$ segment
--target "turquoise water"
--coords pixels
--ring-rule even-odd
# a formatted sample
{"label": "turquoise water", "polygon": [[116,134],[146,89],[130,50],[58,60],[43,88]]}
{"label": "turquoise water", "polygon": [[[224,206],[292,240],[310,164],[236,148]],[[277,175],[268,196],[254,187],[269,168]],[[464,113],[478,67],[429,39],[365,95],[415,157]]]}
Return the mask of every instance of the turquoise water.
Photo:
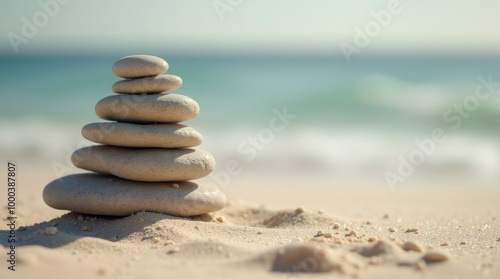
{"label": "turquoise water", "polygon": [[[435,154],[427,158],[404,183],[477,187],[483,185],[497,188],[500,181],[500,87],[462,122],[460,129],[454,130],[443,119],[443,113],[475,92],[479,75],[500,82],[500,58],[458,57],[360,57],[349,65],[342,57],[204,56],[171,56],[159,53],[170,63],[169,73],[181,76],[185,84],[175,93],[188,95],[200,104],[201,112],[198,118],[187,123],[204,134],[203,148],[212,152],[217,160],[217,174],[232,160],[239,162],[245,171],[230,182],[237,185],[242,178],[273,180],[280,184],[304,183],[299,181],[323,180],[317,184],[333,185],[356,184],[385,184],[384,172],[388,171],[397,172],[401,156],[407,158],[415,148],[414,140],[428,138],[435,127],[444,129],[449,139],[446,143],[437,146]],[[0,58],[0,82],[2,91],[0,97],[0,150],[2,157],[40,159],[44,162],[61,162],[80,146],[82,139],[79,130],[86,123],[100,121],[94,113],[94,105],[99,99],[112,94],[111,84],[119,79],[111,74],[111,67],[117,56],[13,56]],[[274,109],[285,109],[296,116],[283,132],[275,133],[270,142],[255,150],[255,159],[248,160],[248,154],[237,148],[247,142],[268,127]]]}
{"label": "turquoise water", "polygon": [[[397,125],[407,125],[408,120],[417,125],[426,125],[439,120],[440,110],[426,112],[423,118],[415,119],[409,113],[397,108],[398,102],[403,107],[414,98],[405,100],[408,94],[418,95],[431,88],[434,96],[443,101],[442,109],[474,90],[478,76],[491,74],[500,76],[500,58],[389,57],[381,58],[361,58],[350,64],[341,57],[215,57],[173,56],[158,54],[167,59],[171,67],[168,72],[182,77],[185,83],[177,92],[190,96],[200,103],[202,113],[197,121],[203,125],[252,125],[266,119],[273,108],[286,106],[291,110],[301,115],[300,122],[307,123],[312,121],[319,122],[328,126],[333,124],[378,123]],[[111,66],[118,57],[108,56],[45,56],[17,57],[0,57],[0,73],[1,87],[0,108],[2,119],[43,118],[59,122],[96,120],[92,110],[96,101],[112,93],[111,84],[119,79],[111,74]],[[498,128],[497,121],[489,121],[489,117],[498,117],[498,111],[484,109],[479,117],[493,127]],[[378,100],[379,93],[394,99],[392,107]],[[432,108],[438,104],[428,104]],[[401,92],[400,86],[407,92]]]}

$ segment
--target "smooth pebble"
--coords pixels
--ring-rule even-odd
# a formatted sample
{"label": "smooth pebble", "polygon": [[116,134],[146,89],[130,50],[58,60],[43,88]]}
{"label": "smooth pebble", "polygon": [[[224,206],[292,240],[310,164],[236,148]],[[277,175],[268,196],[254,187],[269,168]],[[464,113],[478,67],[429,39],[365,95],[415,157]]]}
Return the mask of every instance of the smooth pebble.
{"label": "smooth pebble", "polygon": [[170,148],[181,148],[197,146],[202,143],[202,135],[193,128],[178,124],[137,124],[114,122],[103,122],[99,123],[93,123],[85,125],[82,129],[82,135],[87,139],[94,142],[99,143],[117,146],[130,147],[147,147]]}
{"label": "smooth pebble", "polygon": [[116,93],[127,94],[154,93],[157,93],[175,90],[182,85],[182,80],[179,76],[173,75],[159,75],[157,76],[122,80],[115,82],[112,86],[112,91]]}
{"label": "smooth pebble", "polygon": [[131,148],[103,145],[85,147],[77,150],[72,155],[71,160],[76,167],[104,174],[112,174],[116,176],[131,180],[151,182],[164,181],[179,181],[196,179],[204,177],[210,174],[215,166],[215,161],[212,155],[205,151],[198,149],[174,149],[152,148]]}
{"label": "smooth pebble", "polygon": [[80,213],[89,214],[124,216],[141,211],[150,211],[179,216],[193,216],[215,211],[223,208],[226,202],[226,197],[218,188],[206,185],[202,185],[192,182],[175,182],[181,186],[173,189],[168,182],[140,182],[127,180],[108,175],[86,173],[66,176],[55,180],[48,184],[43,191],[43,198],[46,204],[56,209],[67,210]]}
{"label": "smooth pebble", "polygon": [[97,116],[103,119],[110,120],[114,120],[122,122],[137,123],[176,123],[194,119],[198,114],[200,109],[198,103],[189,97],[177,94],[155,94],[153,95],[115,95],[106,97],[102,99],[97,103],[95,108]]}
{"label": "smooth pebble", "polygon": [[155,56],[149,55],[130,55],[132,56],[127,56],[120,59],[115,62],[112,67],[112,71],[116,76],[124,78],[137,78],[142,77],[159,75],[167,71],[169,67],[167,62],[161,58]]}
{"label": "smooth pebble", "polygon": [[422,252],[423,250],[422,246],[418,243],[410,240],[411,241],[407,241],[402,245],[402,249],[406,251]]}
{"label": "smooth pebble", "polygon": [[450,260],[448,254],[442,251],[436,250],[426,252],[423,257],[423,261],[424,260],[427,262],[442,262]]}

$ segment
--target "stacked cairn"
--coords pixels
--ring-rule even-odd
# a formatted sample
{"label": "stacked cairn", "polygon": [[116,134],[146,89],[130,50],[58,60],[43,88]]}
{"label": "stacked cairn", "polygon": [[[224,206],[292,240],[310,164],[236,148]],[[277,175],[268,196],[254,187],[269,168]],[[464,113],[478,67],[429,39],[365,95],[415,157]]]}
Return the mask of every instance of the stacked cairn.
{"label": "stacked cairn", "polygon": [[178,88],[183,84],[179,76],[163,74],[169,69],[166,61],[158,57],[146,55],[134,55],[119,59],[113,66],[113,74],[124,79],[113,84],[112,90],[118,94],[104,98],[96,104],[96,113],[100,118],[114,122],[91,123],[83,127],[82,134],[88,140],[101,144],[78,149],[72,155],[72,162],[76,167],[95,172],[70,175],[54,180],[45,187],[43,194],[44,201],[53,208],[88,214],[124,216],[141,211],[151,211],[180,216],[194,216],[218,210],[224,207],[227,198],[218,188],[189,181],[207,176],[214,170],[215,160],[209,152],[192,148],[202,143],[202,135],[193,128],[177,123],[193,119],[199,114],[199,106],[192,98],[178,94],[164,93]]}

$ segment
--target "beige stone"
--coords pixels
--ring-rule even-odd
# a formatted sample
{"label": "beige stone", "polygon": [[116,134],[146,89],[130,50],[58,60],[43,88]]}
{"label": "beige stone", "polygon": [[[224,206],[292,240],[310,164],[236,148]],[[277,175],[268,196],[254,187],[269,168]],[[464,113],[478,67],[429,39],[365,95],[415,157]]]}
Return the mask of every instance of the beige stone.
{"label": "beige stone", "polygon": [[175,90],[182,85],[182,80],[179,76],[171,75],[159,75],[157,76],[148,77],[133,79],[127,79],[118,81],[113,84],[112,87],[113,92],[117,93],[126,94],[153,93],[157,93]]}
{"label": "beige stone", "polygon": [[112,71],[116,76],[124,78],[135,78],[142,77],[159,75],[167,71],[169,67],[167,62],[161,58],[155,56],[147,55],[130,55],[132,56],[127,56],[120,59],[115,62],[112,68]]}
{"label": "beige stone", "polygon": [[180,124],[136,124],[113,122],[90,123],[82,128],[82,135],[87,139],[94,142],[111,145],[127,147],[147,147],[170,148],[181,148],[197,146],[202,143],[202,135],[194,129]]}
{"label": "beige stone", "polygon": [[423,260],[427,262],[432,263],[448,261],[450,257],[446,252],[438,250],[433,250],[426,252],[423,256]]}
{"label": "beige stone", "polygon": [[407,241],[401,246],[403,250],[408,251],[410,251],[419,252],[419,253],[423,251],[422,245],[419,243],[415,241],[410,240],[408,241]]}
{"label": "beige stone", "polygon": [[159,181],[179,181],[197,179],[209,175],[215,167],[215,161],[212,155],[205,151],[198,149],[171,149],[149,148],[131,148],[102,145],[85,147],[75,151],[71,158],[74,165],[80,168],[105,174],[112,174],[116,176],[131,180],[152,182]]}
{"label": "beige stone", "polygon": [[53,181],[46,186],[43,192],[43,198],[46,204],[57,209],[68,210],[79,213],[105,215],[124,216],[141,211],[150,211],[179,216],[193,216],[218,210],[224,207],[227,198],[216,186],[201,185],[193,182],[176,182],[180,187],[174,188],[170,186],[171,182],[141,182],[126,180],[108,175],[85,173],[66,176]]}
{"label": "beige stone", "polygon": [[96,105],[95,110],[97,115],[102,119],[133,123],[175,123],[190,120],[194,118],[198,115],[200,109],[198,103],[189,97],[177,94],[154,94],[152,95],[115,95],[106,97],[100,100]]}

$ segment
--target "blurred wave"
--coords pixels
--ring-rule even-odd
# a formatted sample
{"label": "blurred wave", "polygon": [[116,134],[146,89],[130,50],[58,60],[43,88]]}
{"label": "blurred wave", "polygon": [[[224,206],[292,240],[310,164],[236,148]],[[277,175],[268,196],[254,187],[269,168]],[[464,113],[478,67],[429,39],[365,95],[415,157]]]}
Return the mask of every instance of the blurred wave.
{"label": "blurred wave", "polygon": [[[216,173],[222,171],[230,161],[237,161],[244,171],[230,183],[237,184],[243,179],[254,181],[265,180],[286,184],[314,181],[322,185],[385,185],[384,172],[397,170],[400,156],[407,156],[416,148],[414,140],[428,138],[434,128],[445,128],[448,141],[436,146],[436,152],[427,158],[402,185],[450,185],[456,187],[498,187],[500,180],[500,144],[499,138],[500,94],[494,94],[466,119],[460,129],[450,130],[442,117],[443,112],[474,92],[478,76],[485,76],[498,73],[500,58],[410,58],[360,59],[357,63],[347,64],[339,57],[172,57],[164,56],[171,65],[170,73],[180,75],[185,82],[179,92],[197,100],[202,109],[200,117],[185,124],[195,127],[205,136],[202,148],[212,151],[218,162]],[[0,75],[4,93],[0,97],[0,152],[2,157],[41,162],[67,162],[72,150],[90,143],[81,137],[80,130],[85,123],[100,121],[94,114],[94,105],[99,99],[111,94],[110,85],[118,79],[111,74],[110,68],[116,57],[73,57],[2,57],[0,62],[19,70],[9,71],[2,67]],[[250,160],[237,148],[250,137],[257,137],[260,131],[269,127],[269,120],[274,117],[273,110],[285,108],[296,116],[284,131],[274,133],[272,140],[257,151],[254,159]],[[23,82],[26,76],[30,76],[30,82]]]}

